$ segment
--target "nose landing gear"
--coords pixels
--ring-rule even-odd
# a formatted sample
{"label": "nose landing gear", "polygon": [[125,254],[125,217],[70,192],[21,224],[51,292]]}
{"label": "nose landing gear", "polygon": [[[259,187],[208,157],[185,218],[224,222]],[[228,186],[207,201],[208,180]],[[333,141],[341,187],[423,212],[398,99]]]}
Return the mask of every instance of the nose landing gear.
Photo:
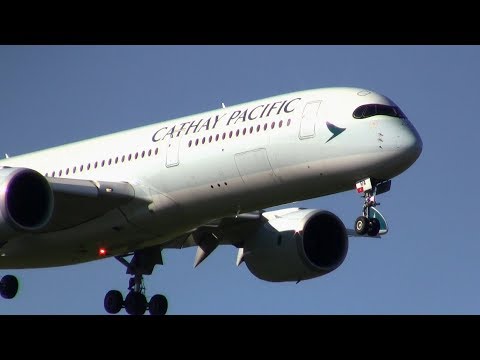
{"label": "nose landing gear", "polygon": [[[362,213],[362,215],[357,218],[355,222],[355,232],[359,235],[377,236],[382,229],[384,233],[387,233],[386,222],[380,212],[375,207],[381,204],[376,202],[376,195],[389,191],[391,184],[391,180],[384,182],[379,182],[373,181],[374,185],[372,185],[372,180],[369,178],[356,183],[357,193],[363,193],[364,199],[364,203]],[[384,229],[381,228],[383,223],[384,227]]]}
{"label": "nose landing gear", "polygon": [[380,230],[380,223],[378,219],[374,218],[370,218],[364,215],[357,217],[355,224],[355,230],[359,235],[363,235],[367,234],[370,236],[377,236]]}

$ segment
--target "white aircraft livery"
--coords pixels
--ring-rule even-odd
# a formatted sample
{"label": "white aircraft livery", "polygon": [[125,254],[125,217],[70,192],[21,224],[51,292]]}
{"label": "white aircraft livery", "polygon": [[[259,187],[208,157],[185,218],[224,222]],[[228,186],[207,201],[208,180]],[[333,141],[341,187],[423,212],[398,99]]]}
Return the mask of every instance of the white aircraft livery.
{"label": "white aircraft livery", "polygon": [[[418,132],[400,109],[392,100],[375,92],[358,88],[337,87],[299,91],[227,107],[223,106],[211,111],[21,155],[7,157],[0,161],[0,269],[21,269],[63,266],[112,257],[124,264],[130,277],[126,297],[118,289],[107,292],[104,301],[105,310],[113,315],[124,308],[128,314],[140,315],[148,311],[153,315],[166,315],[168,304],[166,297],[158,294],[146,299],[143,276],[152,274],[154,267],[162,264],[162,250],[198,246],[193,266],[197,266],[219,245],[232,245],[238,248],[237,266],[244,262],[252,274],[261,279],[274,282],[306,280],[327,274],[341,265],[348,252],[348,236],[367,236],[380,237],[388,232],[387,222],[377,208],[376,197],[391,188],[391,179],[408,169],[421,154],[423,144]],[[363,196],[363,207],[349,230],[333,212],[317,209],[293,208],[271,211],[263,209],[354,189]],[[19,281],[12,275],[4,275],[0,282],[0,295],[7,299],[15,298]]]}

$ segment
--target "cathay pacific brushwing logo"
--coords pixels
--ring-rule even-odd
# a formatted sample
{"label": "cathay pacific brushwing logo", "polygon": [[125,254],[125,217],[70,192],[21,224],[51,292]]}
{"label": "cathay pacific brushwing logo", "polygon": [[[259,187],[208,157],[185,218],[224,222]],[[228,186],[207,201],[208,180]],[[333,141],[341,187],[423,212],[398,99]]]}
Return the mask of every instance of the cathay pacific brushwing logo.
{"label": "cathay pacific brushwing logo", "polygon": [[327,121],[326,123],[327,127],[332,134],[332,136],[325,142],[327,143],[334,138],[339,135],[344,131],[347,129],[345,128],[341,128],[336,126],[332,124]]}

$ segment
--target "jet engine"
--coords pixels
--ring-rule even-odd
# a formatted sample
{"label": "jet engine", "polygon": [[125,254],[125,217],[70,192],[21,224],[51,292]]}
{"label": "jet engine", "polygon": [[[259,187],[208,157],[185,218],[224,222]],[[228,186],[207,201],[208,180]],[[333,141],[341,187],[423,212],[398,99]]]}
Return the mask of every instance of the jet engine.
{"label": "jet engine", "polygon": [[52,216],[53,210],[53,192],[46,178],[39,173],[33,170],[24,168],[11,168],[5,167],[0,169],[0,235],[16,232],[32,232],[39,231],[47,226]]}
{"label": "jet engine", "polygon": [[296,209],[287,213],[283,210],[263,213],[263,216],[268,219],[253,235],[244,241],[243,250],[243,258],[249,270],[257,277],[263,280],[275,282],[307,280],[326,274],[334,270],[342,264],[348,251],[348,236],[343,222],[334,214],[328,211],[307,209]]}

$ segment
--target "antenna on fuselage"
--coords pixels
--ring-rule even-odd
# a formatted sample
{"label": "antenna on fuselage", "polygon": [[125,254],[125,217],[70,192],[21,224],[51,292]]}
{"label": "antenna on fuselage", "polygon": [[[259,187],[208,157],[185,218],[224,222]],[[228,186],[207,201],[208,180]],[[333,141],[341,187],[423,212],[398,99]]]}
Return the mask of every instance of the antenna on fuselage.
{"label": "antenna on fuselage", "polygon": [[5,158],[8,159],[9,157],[9,156],[6,152],[5,154]]}
{"label": "antenna on fuselage", "polygon": [[222,108],[225,108],[225,105],[222,101]]}

